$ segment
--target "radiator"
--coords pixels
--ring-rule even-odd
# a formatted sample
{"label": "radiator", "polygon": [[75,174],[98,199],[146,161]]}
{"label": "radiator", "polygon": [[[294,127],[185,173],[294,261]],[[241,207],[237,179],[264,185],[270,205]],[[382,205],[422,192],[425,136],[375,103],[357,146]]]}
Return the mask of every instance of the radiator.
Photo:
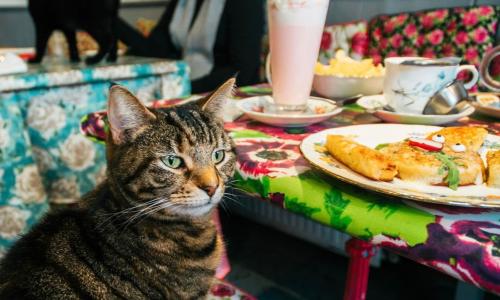
{"label": "radiator", "polygon": [[[314,244],[335,253],[346,256],[345,247],[345,243],[351,236],[297,214],[293,213],[257,198],[241,194],[237,196],[238,202],[230,201],[226,201],[223,205],[228,207],[230,212],[234,213],[260,224],[270,227],[287,234]],[[379,267],[381,263],[382,255],[381,251],[376,251],[371,261],[371,265],[375,267]]]}

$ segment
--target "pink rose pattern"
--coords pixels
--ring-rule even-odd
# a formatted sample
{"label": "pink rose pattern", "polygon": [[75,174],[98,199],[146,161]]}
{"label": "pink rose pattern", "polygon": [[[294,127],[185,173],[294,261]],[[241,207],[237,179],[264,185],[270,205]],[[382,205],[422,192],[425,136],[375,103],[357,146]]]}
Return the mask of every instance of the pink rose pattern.
{"label": "pink rose pattern", "polygon": [[[358,21],[342,24],[330,25],[325,27],[322,37],[319,56],[321,61],[325,61],[333,57],[335,53],[335,51],[342,48],[344,41],[336,40],[334,32],[339,31],[339,30],[345,32],[347,40],[348,51],[346,51],[349,56],[353,58],[361,58],[367,56],[369,41],[366,28],[368,24],[364,21]],[[381,36],[382,32],[381,30],[374,32],[374,36]]]}
{"label": "pink rose pattern", "polygon": [[497,19],[500,18],[500,6],[482,5],[484,6],[451,8],[432,10],[413,13],[403,13],[395,15],[384,15],[376,17],[370,21],[368,28],[369,44],[368,54],[377,62],[381,62],[386,57],[395,56],[406,56],[415,55],[428,57],[449,56],[463,57],[463,63],[478,65],[485,52],[494,46],[495,40]]}

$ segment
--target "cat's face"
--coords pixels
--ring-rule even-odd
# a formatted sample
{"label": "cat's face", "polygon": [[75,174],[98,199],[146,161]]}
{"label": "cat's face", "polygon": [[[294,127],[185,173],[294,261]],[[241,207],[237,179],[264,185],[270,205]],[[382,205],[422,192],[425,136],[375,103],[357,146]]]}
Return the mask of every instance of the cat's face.
{"label": "cat's face", "polygon": [[235,157],[231,140],[224,131],[219,117],[224,100],[231,93],[234,81],[229,81],[211,96],[197,103],[158,110],[147,109],[131,94],[120,86],[111,87],[108,114],[111,134],[108,139],[108,174],[110,182],[126,201],[127,206],[143,209],[150,215],[159,216],[176,214],[196,217],[206,214],[221,201],[227,183],[234,171]]}

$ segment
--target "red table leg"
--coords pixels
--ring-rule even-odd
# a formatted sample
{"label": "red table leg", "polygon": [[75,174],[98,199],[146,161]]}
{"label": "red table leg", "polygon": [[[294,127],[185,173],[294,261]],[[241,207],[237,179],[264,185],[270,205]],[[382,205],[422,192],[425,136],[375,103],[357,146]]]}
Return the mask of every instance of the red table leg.
{"label": "red table leg", "polygon": [[364,300],[366,296],[370,264],[370,260],[374,253],[374,247],[371,243],[355,238],[351,238],[346,244],[346,250],[350,257],[344,294],[344,300]]}

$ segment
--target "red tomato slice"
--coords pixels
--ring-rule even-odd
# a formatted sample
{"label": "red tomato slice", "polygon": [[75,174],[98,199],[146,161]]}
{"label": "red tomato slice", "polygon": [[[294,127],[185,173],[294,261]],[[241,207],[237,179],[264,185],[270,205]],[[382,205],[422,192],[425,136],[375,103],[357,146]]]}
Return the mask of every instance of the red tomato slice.
{"label": "red tomato slice", "polygon": [[430,151],[439,151],[443,148],[443,144],[441,143],[430,140],[418,138],[410,138],[409,141],[409,145],[412,146],[418,147],[425,150]]}

